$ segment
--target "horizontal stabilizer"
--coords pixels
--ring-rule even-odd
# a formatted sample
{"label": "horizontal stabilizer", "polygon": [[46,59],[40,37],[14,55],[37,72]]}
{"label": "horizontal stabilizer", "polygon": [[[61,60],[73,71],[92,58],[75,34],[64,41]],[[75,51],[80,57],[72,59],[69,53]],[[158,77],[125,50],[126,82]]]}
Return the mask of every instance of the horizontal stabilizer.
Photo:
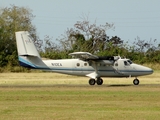
{"label": "horizontal stabilizer", "polygon": [[48,65],[47,67],[45,63],[44,65],[44,63],[39,57],[31,56],[26,56],[28,57],[24,56],[20,56],[18,57],[19,59],[19,64],[24,67],[36,69],[48,69]]}

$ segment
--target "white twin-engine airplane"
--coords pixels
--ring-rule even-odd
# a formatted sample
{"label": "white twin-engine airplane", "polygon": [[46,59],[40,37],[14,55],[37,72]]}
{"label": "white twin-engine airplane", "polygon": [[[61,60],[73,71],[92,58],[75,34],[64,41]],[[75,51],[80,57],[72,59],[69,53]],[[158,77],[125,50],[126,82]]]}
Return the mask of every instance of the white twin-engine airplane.
{"label": "white twin-engine airplane", "polygon": [[18,31],[20,32],[16,32],[16,39],[18,52],[18,56],[19,62],[21,66],[29,68],[55,72],[60,73],[72,75],[82,76],[86,76],[90,77],[89,82],[90,85],[95,85],[96,82],[98,86],[99,85],[103,85],[103,81],[101,77],[136,77],[133,81],[134,86],[139,84],[139,80],[136,78],[139,76],[148,75],[153,73],[153,70],[147,67],[133,63],[132,62],[131,60],[127,59],[123,59],[119,56],[103,57],[96,56],[90,53],[86,52],[76,52],[68,54],[74,57],[74,59],[70,59],[52,60],[42,60],[33,42],[31,37],[27,31]]}

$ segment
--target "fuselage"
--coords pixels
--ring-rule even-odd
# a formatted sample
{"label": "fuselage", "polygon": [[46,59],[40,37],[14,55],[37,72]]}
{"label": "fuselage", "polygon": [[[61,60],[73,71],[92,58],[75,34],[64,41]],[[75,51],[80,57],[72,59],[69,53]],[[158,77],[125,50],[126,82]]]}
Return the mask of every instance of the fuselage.
{"label": "fuselage", "polygon": [[126,59],[120,59],[113,63],[112,61],[104,60],[97,61],[95,62],[89,61],[85,61],[78,59],[64,59],[62,60],[43,60],[43,61],[46,65],[49,68],[46,68],[45,70],[60,73],[73,75],[84,76],[88,74],[93,73],[95,70],[96,68],[96,71],[99,75],[101,77],[135,77],[139,76],[148,75],[153,73],[153,70],[147,67],[144,67],[144,66],[132,63],[130,60]]}

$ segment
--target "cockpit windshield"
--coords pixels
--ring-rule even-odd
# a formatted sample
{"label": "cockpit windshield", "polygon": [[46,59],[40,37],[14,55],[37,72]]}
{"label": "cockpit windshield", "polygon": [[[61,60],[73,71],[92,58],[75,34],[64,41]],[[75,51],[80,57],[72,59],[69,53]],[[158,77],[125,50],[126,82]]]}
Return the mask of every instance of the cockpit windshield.
{"label": "cockpit windshield", "polygon": [[132,61],[131,60],[127,60],[128,63],[132,64]]}
{"label": "cockpit windshield", "polygon": [[124,63],[125,66],[128,66],[133,63],[132,62],[131,60],[125,60]]}

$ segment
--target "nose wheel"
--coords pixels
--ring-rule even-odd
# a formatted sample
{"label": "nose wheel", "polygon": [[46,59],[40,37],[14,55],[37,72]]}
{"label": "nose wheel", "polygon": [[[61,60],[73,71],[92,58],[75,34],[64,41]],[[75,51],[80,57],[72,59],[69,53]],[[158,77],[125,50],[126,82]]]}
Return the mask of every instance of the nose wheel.
{"label": "nose wheel", "polygon": [[99,78],[97,78],[97,80],[91,78],[89,81],[90,86],[91,85],[95,85],[96,82],[97,84],[98,85],[102,85],[103,83],[103,79]]}
{"label": "nose wheel", "polygon": [[134,86],[135,85],[139,85],[139,81],[136,77],[133,81]]}

